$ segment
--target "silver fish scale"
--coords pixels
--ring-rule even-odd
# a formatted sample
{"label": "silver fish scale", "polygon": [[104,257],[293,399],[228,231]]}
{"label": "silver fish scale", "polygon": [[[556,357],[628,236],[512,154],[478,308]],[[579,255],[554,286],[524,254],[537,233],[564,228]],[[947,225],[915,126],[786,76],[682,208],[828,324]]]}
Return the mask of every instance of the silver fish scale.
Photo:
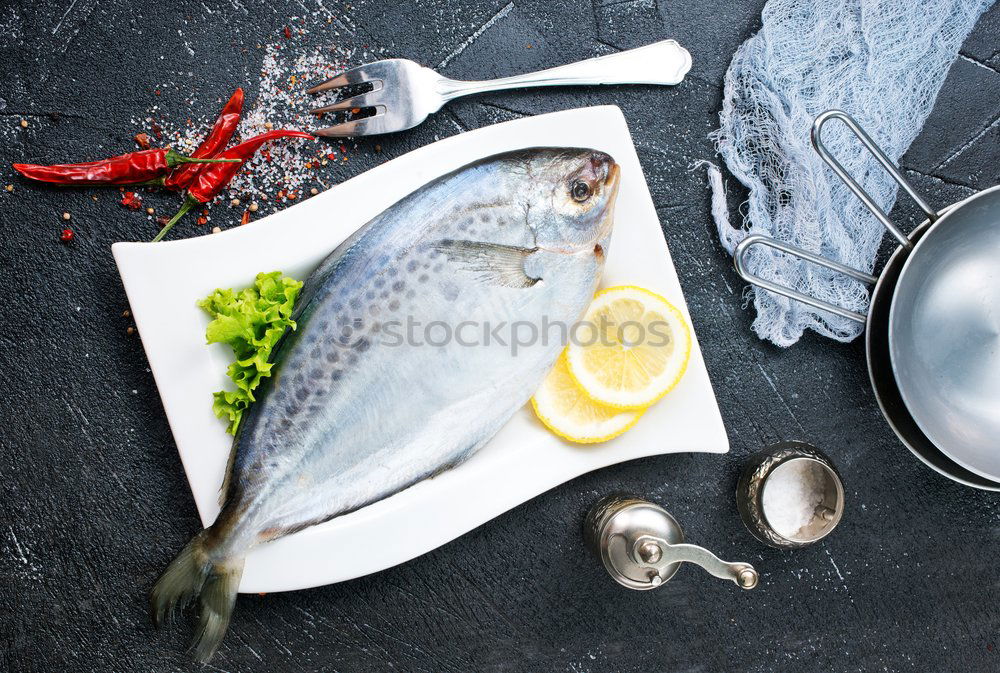
{"label": "silver fish scale", "polygon": [[438,292],[448,301],[460,301],[461,287],[446,270],[447,260],[432,244],[440,239],[477,237],[481,226],[487,228],[506,219],[496,206],[489,206],[476,216],[461,212],[446,213],[442,220],[453,224],[432,233],[436,240],[422,242],[402,251],[393,259],[387,257],[380,260],[382,269],[363,285],[345,289],[336,301],[321,304],[309,317],[310,328],[301,337],[302,347],[289,356],[287,368],[297,372],[289,383],[280,382],[281,371],[275,379],[275,403],[284,410],[283,416],[274,418],[275,425],[265,426],[265,432],[285,431],[294,423],[309,423],[315,415],[325,412],[326,407],[320,400],[341,380],[348,369],[365,366],[366,359],[372,356],[371,346],[386,335],[382,331],[385,323],[402,322],[415,311],[419,295]]}
{"label": "silver fish scale", "polygon": [[534,269],[541,269],[543,281],[532,287],[505,287],[457,266],[438,248],[443,241],[457,240],[533,249],[537,240],[532,217],[544,211],[544,204],[525,202],[508,196],[531,192],[522,185],[524,174],[501,174],[476,166],[429,185],[384,212],[338,248],[310,278],[301,295],[306,304],[297,317],[299,325],[282,346],[276,372],[243,422],[232,474],[233,490],[224,513],[232,518],[231,530],[216,552],[221,556],[240,554],[257,542],[327,519],[386,496],[461,460],[481,445],[529,398],[563,346],[557,339],[532,345],[512,358],[508,345],[393,345],[388,332],[394,323],[402,335],[407,319],[454,325],[463,320],[489,325],[520,320],[538,324],[543,316],[571,324],[582,314],[594,293],[604,259],[589,249],[574,255],[539,250],[524,259]]}

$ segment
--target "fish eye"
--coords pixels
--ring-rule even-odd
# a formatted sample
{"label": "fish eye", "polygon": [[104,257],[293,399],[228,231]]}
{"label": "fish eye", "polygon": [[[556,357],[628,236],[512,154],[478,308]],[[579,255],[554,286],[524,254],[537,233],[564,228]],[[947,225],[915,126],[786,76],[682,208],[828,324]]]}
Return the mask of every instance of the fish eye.
{"label": "fish eye", "polygon": [[574,182],[571,188],[571,194],[574,200],[581,202],[590,197],[591,191],[590,186],[585,181],[579,180]]}

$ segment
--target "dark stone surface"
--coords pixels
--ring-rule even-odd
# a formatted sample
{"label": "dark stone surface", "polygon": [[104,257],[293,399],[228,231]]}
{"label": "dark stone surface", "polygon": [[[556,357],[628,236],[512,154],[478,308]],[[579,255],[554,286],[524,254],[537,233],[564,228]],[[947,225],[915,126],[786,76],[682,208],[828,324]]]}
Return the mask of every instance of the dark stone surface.
{"label": "dark stone surface", "polygon": [[[149,238],[155,226],[115,204],[116,197],[38,187],[14,179],[8,162],[118,153],[130,146],[134,120],[156,103],[164,119],[191,114],[183,97],[152,93],[166,81],[212,102],[242,83],[254,98],[263,43],[274,42],[293,14],[317,28],[301,41],[313,46],[329,41],[438,65],[453,77],[508,75],[674,36],[693,52],[695,67],[686,81],[674,89],[620,88],[513,92],[460,101],[408,134],[357,143],[350,162],[330,173],[336,181],[445,135],[518,116],[591,104],[618,103],[626,113],[675,260],[730,434],[732,449],[727,456],[681,455],[636,461],[590,474],[557,488],[430,554],[373,576],[315,590],[240,599],[230,633],[209,670],[336,671],[848,671],[998,671],[998,497],[953,485],[912,458],[884,424],[867,383],[862,342],[840,345],[810,337],[784,352],[752,337],[739,282],[712,234],[704,176],[688,169],[693,160],[713,157],[707,134],[717,122],[722,76],[733,50],[757,28],[761,3],[515,1],[406,3],[255,0],[112,3],[108,0],[6,1],[0,7],[0,183],[15,183],[15,192],[0,191],[0,272],[3,276],[0,427],[0,671],[197,671],[186,657],[187,627],[155,633],[146,615],[146,596],[153,580],[199,524],[138,338],[127,334],[126,301],[108,248],[113,241]],[[946,203],[998,182],[999,10],[985,15],[957,61],[926,129],[902,163],[935,203]],[[761,587],[748,594],[688,567],[659,591],[635,594],[616,587],[583,547],[579,527],[586,508],[602,494],[625,488],[665,504],[684,525],[689,538],[730,559],[751,560],[762,572]],[[764,549],[741,527],[732,495],[739,463],[746,455],[778,439],[813,441],[835,458],[847,483],[848,511],[837,533],[822,543],[793,553]],[[68,247],[57,242],[62,211],[71,211],[78,239]],[[501,16],[458,54],[455,50],[500,12]],[[916,209],[902,203],[897,215],[911,226]],[[151,197],[159,210],[173,207],[169,197]],[[203,233],[189,224],[178,235]]]}

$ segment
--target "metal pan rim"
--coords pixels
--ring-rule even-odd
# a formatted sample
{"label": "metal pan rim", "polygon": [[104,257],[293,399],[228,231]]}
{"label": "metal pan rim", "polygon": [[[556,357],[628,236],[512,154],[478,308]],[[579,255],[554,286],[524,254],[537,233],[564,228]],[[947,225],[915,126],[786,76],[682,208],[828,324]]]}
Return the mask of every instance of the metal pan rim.
{"label": "metal pan rim", "polygon": [[896,336],[899,332],[897,315],[901,309],[897,310],[899,293],[896,291],[909,269],[912,277],[913,261],[918,251],[928,249],[933,243],[932,234],[948,224],[963,207],[1000,191],[1000,184],[978,192],[942,210],[939,218],[928,226],[904,260],[891,293],[890,305],[887,315],[887,335],[889,359],[893,377],[893,382],[910,416],[922,434],[953,463],[968,473],[996,485],[994,490],[1000,490],[999,475],[990,473],[965,461],[954,451],[949,450],[939,441],[931,438],[935,435],[932,428],[927,427],[927,421],[909,411],[914,408],[913,393],[899,386],[899,369],[897,364],[900,358],[894,346]]}
{"label": "metal pan rim", "polygon": [[[924,435],[908,411],[896,385],[894,373],[889,365],[880,366],[878,362],[885,362],[889,359],[888,330],[889,312],[881,307],[891,300],[900,273],[892,268],[902,265],[901,256],[907,253],[902,247],[897,247],[884,266],[871,296],[865,330],[866,346],[866,359],[870,384],[883,417],[901,443],[922,463],[940,475],[962,485],[986,491],[1000,491],[1000,483],[971,472],[954,461]],[[912,231],[909,237],[917,243],[931,225],[929,220],[925,220]],[[887,397],[894,394],[899,398],[899,411],[890,410],[887,405]],[[874,334],[884,334],[877,344]],[[899,418],[904,413],[907,418]],[[912,426],[908,431],[906,425]]]}

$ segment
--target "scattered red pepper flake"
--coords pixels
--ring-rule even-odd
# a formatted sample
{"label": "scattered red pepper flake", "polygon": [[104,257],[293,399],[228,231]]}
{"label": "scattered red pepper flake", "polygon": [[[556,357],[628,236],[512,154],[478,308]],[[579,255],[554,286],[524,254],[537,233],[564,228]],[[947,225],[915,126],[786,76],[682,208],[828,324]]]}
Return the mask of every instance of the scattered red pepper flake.
{"label": "scattered red pepper flake", "polygon": [[249,211],[244,211],[241,217],[240,225],[245,225],[249,223],[250,219],[250,215]]}
{"label": "scattered red pepper flake", "polygon": [[207,217],[203,216],[197,218],[196,223],[196,224],[201,225],[205,225],[208,221]]}
{"label": "scattered red pepper flake", "polygon": [[167,225],[171,217],[165,215],[161,215],[156,218],[157,225],[161,228]]}
{"label": "scattered red pepper flake", "polygon": [[121,202],[122,205],[133,210],[139,210],[142,206],[142,199],[134,192],[130,191],[126,191],[123,195]]}
{"label": "scattered red pepper flake", "polygon": [[150,128],[157,139],[161,139],[163,135],[163,131],[161,126],[154,120],[150,124]]}
{"label": "scattered red pepper flake", "polygon": [[70,243],[74,238],[74,234],[73,230],[69,228],[62,229],[60,236],[60,241],[64,243]]}
{"label": "scattered red pepper flake", "polygon": [[335,160],[336,158],[336,154],[331,152],[327,154],[327,158],[330,160]]}
{"label": "scattered red pepper flake", "polygon": [[287,198],[290,200],[296,200],[298,196],[296,192],[293,191],[288,193]]}
{"label": "scattered red pepper flake", "polygon": [[283,31],[286,39],[290,39],[292,37],[290,28],[287,26],[285,26]]}
{"label": "scattered red pepper flake", "polygon": [[149,149],[151,146],[149,135],[143,132],[135,134],[134,138],[135,142],[143,149]]}

